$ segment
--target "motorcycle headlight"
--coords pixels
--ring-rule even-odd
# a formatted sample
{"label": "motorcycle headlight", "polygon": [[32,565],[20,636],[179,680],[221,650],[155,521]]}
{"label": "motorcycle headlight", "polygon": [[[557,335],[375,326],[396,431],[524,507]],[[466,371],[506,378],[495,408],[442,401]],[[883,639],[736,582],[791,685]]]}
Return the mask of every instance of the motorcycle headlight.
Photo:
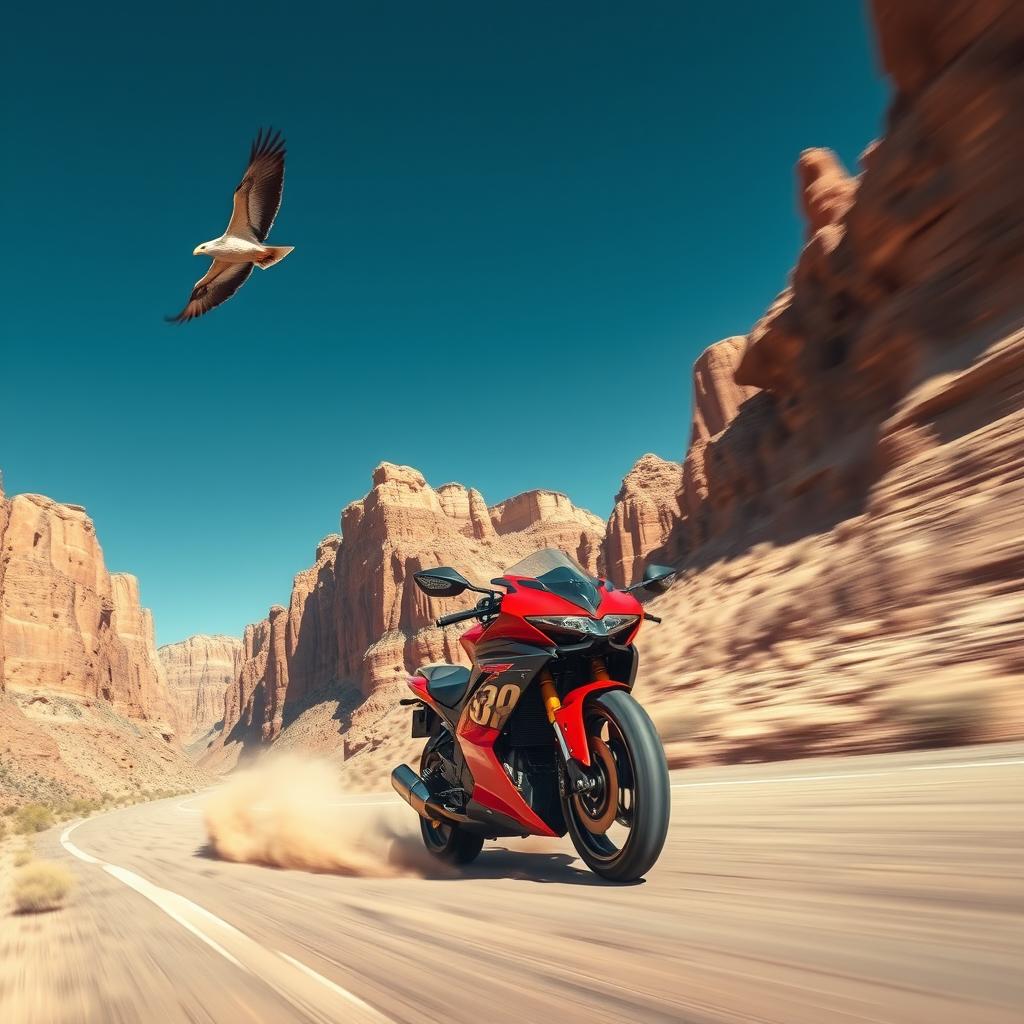
{"label": "motorcycle headlight", "polygon": [[591,636],[612,637],[620,636],[630,630],[637,620],[638,616],[632,615],[608,615],[601,619],[596,619],[586,616],[528,616],[527,621],[552,638],[579,641]]}
{"label": "motorcycle headlight", "polygon": [[631,632],[639,617],[636,615],[606,615],[602,620],[605,626],[608,636],[612,638],[620,638]]}

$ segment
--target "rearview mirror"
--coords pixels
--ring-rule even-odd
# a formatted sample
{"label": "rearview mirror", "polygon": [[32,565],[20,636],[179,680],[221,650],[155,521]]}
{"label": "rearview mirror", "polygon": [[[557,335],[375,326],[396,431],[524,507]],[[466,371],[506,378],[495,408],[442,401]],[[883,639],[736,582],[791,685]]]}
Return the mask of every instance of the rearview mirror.
{"label": "rearview mirror", "polygon": [[642,587],[647,591],[658,594],[665,592],[676,574],[677,570],[671,567],[656,565],[648,565],[644,571],[642,579]]}
{"label": "rearview mirror", "polygon": [[455,597],[467,589],[472,589],[471,585],[459,572],[449,567],[420,570],[414,573],[415,582],[422,591],[432,597]]}

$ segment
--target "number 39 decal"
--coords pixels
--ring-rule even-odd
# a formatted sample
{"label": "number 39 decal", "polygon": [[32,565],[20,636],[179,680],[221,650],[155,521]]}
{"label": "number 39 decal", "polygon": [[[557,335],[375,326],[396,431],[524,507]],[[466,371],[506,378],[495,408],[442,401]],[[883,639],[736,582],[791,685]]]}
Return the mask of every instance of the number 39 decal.
{"label": "number 39 decal", "polygon": [[478,725],[500,730],[504,725],[521,694],[521,687],[514,683],[507,683],[499,687],[489,682],[479,687],[471,699],[468,711],[469,718]]}

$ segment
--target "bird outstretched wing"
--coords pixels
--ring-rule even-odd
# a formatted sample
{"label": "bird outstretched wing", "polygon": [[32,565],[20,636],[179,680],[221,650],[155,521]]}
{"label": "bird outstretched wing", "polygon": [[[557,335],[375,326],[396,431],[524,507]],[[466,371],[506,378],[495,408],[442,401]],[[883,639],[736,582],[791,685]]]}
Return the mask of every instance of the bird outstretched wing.
{"label": "bird outstretched wing", "polygon": [[182,323],[201,316],[227,300],[242,286],[251,274],[253,269],[253,263],[238,264],[222,262],[214,260],[207,272],[194,286],[186,306],[175,316],[164,317],[169,323]]}
{"label": "bird outstretched wing", "polygon": [[281,134],[270,129],[265,134],[261,128],[251,147],[249,165],[234,194],[232,215],[225,234],[250,238],[262,244],[268,236],[281,204],[286,150]]}

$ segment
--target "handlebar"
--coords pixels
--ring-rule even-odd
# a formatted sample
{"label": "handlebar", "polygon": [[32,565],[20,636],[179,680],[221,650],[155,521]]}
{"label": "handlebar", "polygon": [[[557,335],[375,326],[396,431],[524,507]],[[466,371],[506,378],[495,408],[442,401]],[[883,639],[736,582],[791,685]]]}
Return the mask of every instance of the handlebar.
{"label": "handlebar", "polygon": [[440,627],[477,617],[481,614],[481,609],[475,608],[467,610],[453,613],[438,618],[435,624]]}
{"label": "handlebar", "polygon": [[663,621],[661,618],[650,613],[644,612],[643,617],[645,620],[653,622],[659,624]]}

